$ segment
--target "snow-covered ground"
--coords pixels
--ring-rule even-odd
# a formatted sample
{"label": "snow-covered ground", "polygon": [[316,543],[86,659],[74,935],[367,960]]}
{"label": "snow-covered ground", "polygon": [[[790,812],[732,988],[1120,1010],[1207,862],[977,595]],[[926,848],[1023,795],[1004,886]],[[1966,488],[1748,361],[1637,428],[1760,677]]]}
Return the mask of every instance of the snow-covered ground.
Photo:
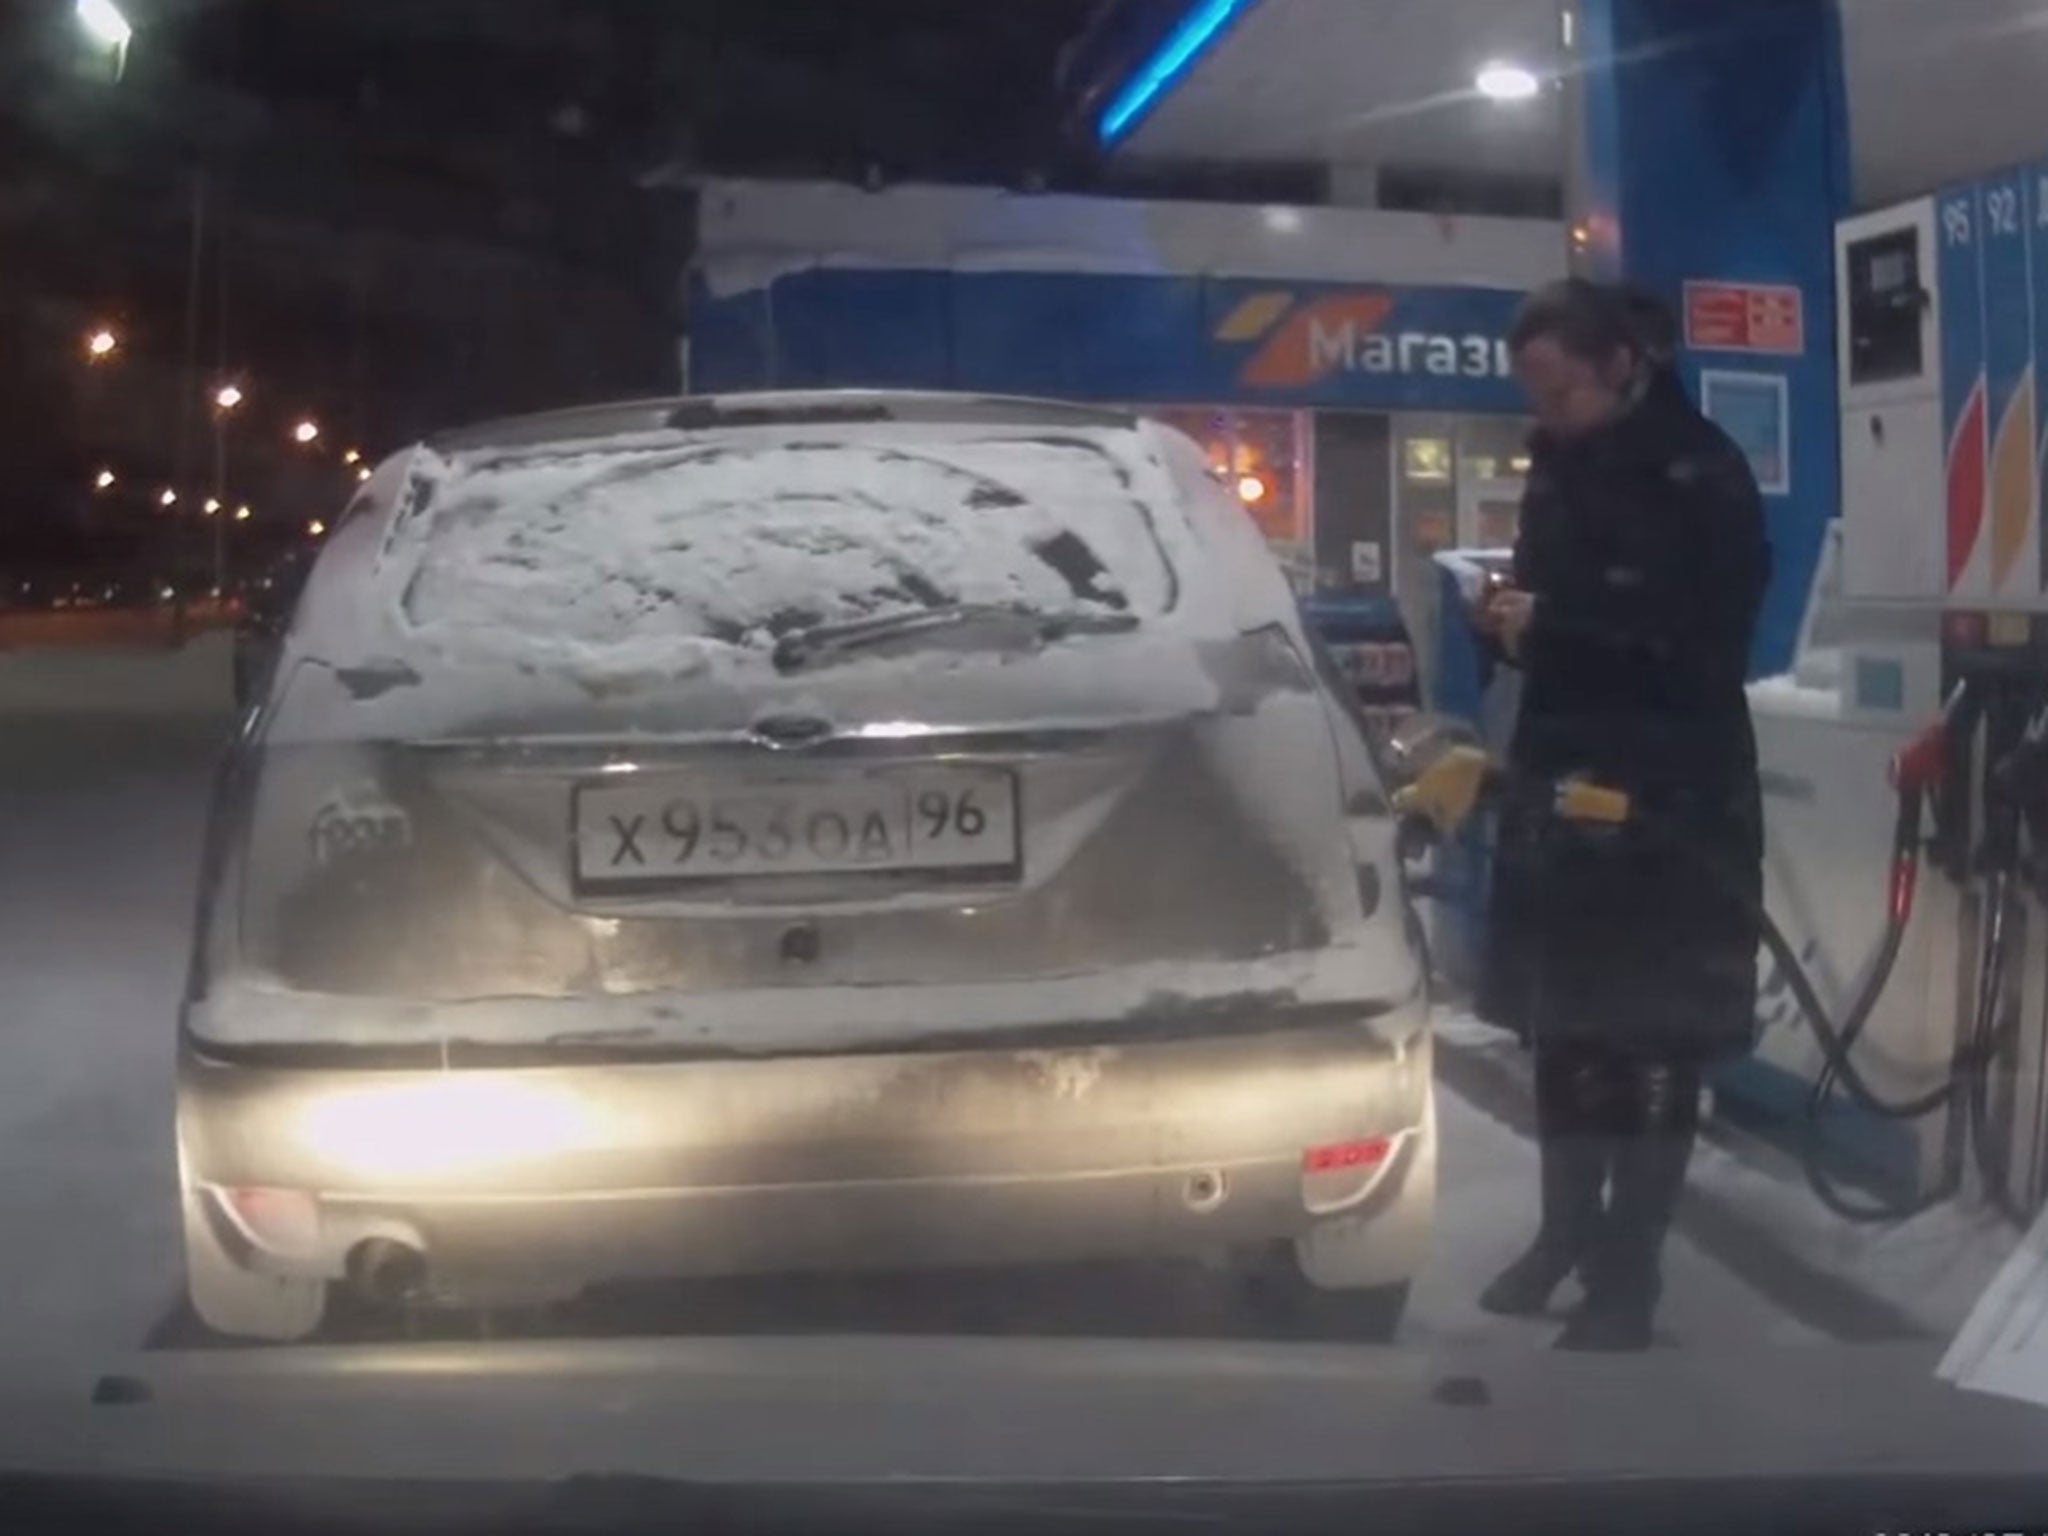
{"label": "snow-covered ground", "polygon": [[0,1274],[0,1363],[49,1358],[66,1363],[135,1346],[175,1301],[179,1285],[170,1087],[176,999],[182,980],[214,729],[177,720],[146,724],[14,715],[0,751],[0,973],[7,1003],[0,1015],[0,1221],[11,1238]]}
{"label": "snow-covered ground", "polygon": [[[1411,1343],[1524,1339],[1532,1349],[1547,1344],[1557,1325],[1553,1319],[1518,1321],[1491,1317],[1476,1306],[1477,1289],[1519,1252],[1535,1229],[1536,1190],[1533,1146],[1517,1132],[1446,1089],[1438,1107],[1443,1138],[1440,1222],[1435,1250],[1415,1294],[1407,1336]],[[1666,1257],[1666,1293],[1659,1317],[1659,1338],[1681,1347],[1710,1347],[1716,1341],[1820,1345],[1830,1342],[1700,1251],[1682,1231],[1671,1238]],[[1557,1301],[1568,1305],[1575,1293],[1567,1284]]]}
{"label": "snow-covered ground", "polygon": [[[3,1266],[8,1307],[0,1310],[0,1366],[31,1360],[84,1370],[145,1344],[191,1340],[182,1310],[173,1199],[170,1078],[176,993],[181,981],[211,749],[205,727],[177,720],[148,724],[46,719],[0,754],[0,972],[10,983],[4,1042],[8,1089],[0,1101],[0,1219],[15,1237]],[[1266,1323],[1235,1311],[1235,1294],[1202,1276],[1082,1273],[828,1287],[793,1282],[745,1289],[729,1285],[621,1301],[595,1321],[606,1331],[813,1331],[825,1327],[991,1330],[1257,1336]],[[1447,1092],[1442,1102],[1443,1202],[1435,1254],[1417,1290],[1404,1340],[1413,1348],[1500,1340],[1539,1349],[1555,1324],[1491,1319],[1475,1307],[1477,1288],[1527,1240],[1534,1217],[1534,1150],[1514,1129]],[[1679,1235],[1672,1243],[1662,1333],[1687,1349],[1729,1342],[1827,1343]]]}
{"label": "snow-covered ground", "polygon": [[[1902,1223],[1856,1223],[1831,1215],[1812,1197],[1791,1156],[1710,1125],[1690,1168],[1690,1202],[1727,1212],[1771,1247],[1779,1267],[1794,1266],[1841,1281],[1931,1335],[1943,1338],[1957,1332],[2021,1236],[1988,1206],[1946,1202]],[[1519,1048],[1501,1032],[1456,1012],[1440,1013],[1436,1032],[1441,1045],[1489,1063],[1499,1073],[1520,1078],[1528,1071]]]}

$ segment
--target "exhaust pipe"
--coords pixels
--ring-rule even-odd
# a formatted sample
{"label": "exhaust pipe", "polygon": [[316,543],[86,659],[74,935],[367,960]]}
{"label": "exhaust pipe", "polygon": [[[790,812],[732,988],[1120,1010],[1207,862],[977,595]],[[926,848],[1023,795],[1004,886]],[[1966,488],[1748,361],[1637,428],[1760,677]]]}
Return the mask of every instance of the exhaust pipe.
{"label": "exhaust pipe", "polygon": [[417,1297],[424,1291],[428,1267],[425,1253],[415,1246],[389,1238],[378,1237],[361,1241],[349,1253],[346,1269],[348,1283],[357,1295],[370,1302],[387,1305],[402,1302]]}

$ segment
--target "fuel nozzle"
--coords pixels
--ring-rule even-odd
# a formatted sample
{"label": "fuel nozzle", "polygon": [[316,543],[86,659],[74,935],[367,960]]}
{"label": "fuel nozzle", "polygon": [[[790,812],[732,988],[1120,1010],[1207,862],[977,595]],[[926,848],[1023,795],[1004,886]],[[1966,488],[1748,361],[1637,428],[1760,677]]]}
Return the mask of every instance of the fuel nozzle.
{"label": "fuel nozzle", "polygon": [[1461,744],[1450,746],[1438,754],[1392,797],[1394,809],[1405,824],[1422,823],[1438,838],[1454,836],[1478,806],[1483,795],[1498,786],[1500,776],[1485,753],[1476,746]]}
{"label": "fuel nozzle", "polygon": [[1392,796],[1396,813],[1406,821],[1423,823],[1439,838],[1455,834],[1482,802],[1525,793],[1529,801],[1561,820],[1592,825],[1618,826],[1630,820],[1633,802],[1625,792],[1578,777],[1552,781],[1521,781],[1494,763],[1477,747],[1460,743],[1441,752]]}

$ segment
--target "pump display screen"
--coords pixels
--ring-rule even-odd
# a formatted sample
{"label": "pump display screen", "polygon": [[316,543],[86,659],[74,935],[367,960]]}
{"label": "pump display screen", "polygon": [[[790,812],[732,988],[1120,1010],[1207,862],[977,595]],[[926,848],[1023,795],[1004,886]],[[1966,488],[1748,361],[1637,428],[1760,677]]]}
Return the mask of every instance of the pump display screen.
{"label": "pump display screen", "polygon": [[1911,267],[1907,253],[1899,251],[1887,251],[1873,257],[1870,263],[1870,286],[1874,292],[1888,294],[1906,285],[1910,279]]}
{"label": "pump display screen", "polygon": [[1918,229],[1910,226],[1860,240],[1848,246],[1850,384],[1868,384],[1918,376],[1923,370],[1922,317],[1924,294],[1919,279]]}

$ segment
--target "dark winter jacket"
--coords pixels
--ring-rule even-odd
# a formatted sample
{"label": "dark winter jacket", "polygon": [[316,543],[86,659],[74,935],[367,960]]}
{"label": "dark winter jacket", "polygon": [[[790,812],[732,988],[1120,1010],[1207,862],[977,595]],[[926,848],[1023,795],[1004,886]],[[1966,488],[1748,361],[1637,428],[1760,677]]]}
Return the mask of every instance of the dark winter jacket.
{"label": "dark winter jacket", "polygon": [[1758,932],[1753,913],[1701,870],[1697,857],[1716,860],[1724,882],[1760,897],[1762,826],[1754,741],[1743,687],[1752,636],[1770,565],[1759,493],[1746,461],[1728,438],[1692,406],[1675,374],[1660,373],[1629,412],[1583,440],[1535,440],[1514,561],[1514,583],[1537,598],[1520,653],[1525,682],[1510,763],[1526,781],[1578,774],[1628,790],[1651,824],[1614,831],[1569,827],[1511,802],[1501,819],[1480,1011],[1528,1037],[1593,1039],[1651,1057],[1708,1057],[1746,1051],[1752,1040]]}

